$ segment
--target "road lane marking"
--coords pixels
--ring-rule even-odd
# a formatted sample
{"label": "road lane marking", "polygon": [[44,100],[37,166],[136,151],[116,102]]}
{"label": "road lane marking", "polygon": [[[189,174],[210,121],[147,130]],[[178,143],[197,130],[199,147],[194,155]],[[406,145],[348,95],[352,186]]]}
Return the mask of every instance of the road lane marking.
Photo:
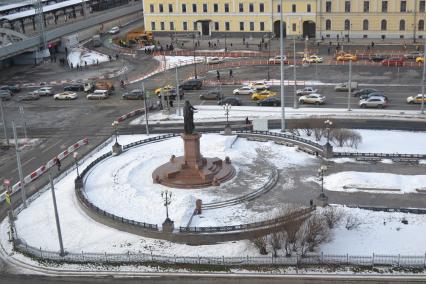
{"label": "road lane marking", "polygon": [[43,149],[41,152],[44,153],[48,151],[57,145],[63,140],[61,139],[57,141],[48,147]]}
{"label": "road lane marking", "polygon": [[[21,167],[23,167],[32,161],[35,160],[35,157],[33,157],[23,163],[21,163]],[[12,173],[17,171],[19,169],[17,168],[16,168],[12,170]]]}

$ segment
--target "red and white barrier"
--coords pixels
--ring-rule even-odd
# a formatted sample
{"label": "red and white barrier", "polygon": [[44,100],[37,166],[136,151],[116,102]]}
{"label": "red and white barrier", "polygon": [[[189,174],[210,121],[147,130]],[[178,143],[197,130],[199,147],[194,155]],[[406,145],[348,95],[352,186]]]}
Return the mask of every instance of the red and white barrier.
{"label": "red and white barrier", "polygon": [[135,110],[130,112],[124,115],[120,116],[117,120],[119,122],[121,122],[131,117],[133,117],[144,112],[144,109],[137,109]]}
{"label": "red and white barrier", "polygon": [[[41,166],[31,173],[24,178],[24,184],[27,184],[33,181],[39,177],[53,166],[55,165],[55,160],[57,159],[60,161],[67,157],[70,154],[81,147],[87,145],[89,142],[88,138],[84,138],[70,146],[65,150],[54,157],[50,160],[44,165]],[[21,186],[20,182],[15,183],[11,188],[12,193],[14,193],[19,190]],[[0,194],[0,201],[4,200],[5,198],[5,193],[1,193],[3,194]]]}

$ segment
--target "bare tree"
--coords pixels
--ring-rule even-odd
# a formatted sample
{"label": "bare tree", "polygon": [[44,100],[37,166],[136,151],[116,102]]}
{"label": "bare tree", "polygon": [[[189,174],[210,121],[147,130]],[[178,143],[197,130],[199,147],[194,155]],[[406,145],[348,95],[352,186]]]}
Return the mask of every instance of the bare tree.
{"label": "bare tree", "polygon": [[313,252],[319,245],[327,240],[329,235],[329,230],[324,220],[323,216],[316,214],[309,217],[311,218],[306,219],[298,233],[298,239],[300,248],[302,255],[306,255],[307,251]]}
{"label": "bare tree", "polygon": [[324,216],[326,224],[327,224],[330,229],[334,228],[335,225],[341,220],[343,216],[343,212],[337,208],[333,207],[327,207],[322,213],[323,217]]}
{"label": "bare tree", "polygon": [[314,134],[315,139],[316,141],[320,141],[323,136],[324,136],[325,132],[326,131],[322,128],[314,128],[313,132]]}
{"label": "bare tree", "polygon": [[349,135],[347,143],[348,145],[349,146],[353,148],[358,148],[359,145],[362,141],[362,137],[358,132],[354,131],[350,131],[350,135]]}
{"label": "bare tree", "polygon": [[361,225],[361,222],[357,217],[350,215],[346,217],[346,223],[345,228],[348,230],[356,229],[357,228]]}
{"label": "bare tree", "polygon": [[271,247],[273,252],[273,256],[276,257],[278,256],[277,253],[282,247],[282,232],[279,231],[271,233],[268,237],[268,243],[269,243]]}
{"label": "bare tree", "polygon": [[257,249],[259,249],[259,253],[262,255],[267,255],[267,242],[268,240],[267,235],[263,235],[261,236],[259,235],[252,239],[252,243],[256,246]]}

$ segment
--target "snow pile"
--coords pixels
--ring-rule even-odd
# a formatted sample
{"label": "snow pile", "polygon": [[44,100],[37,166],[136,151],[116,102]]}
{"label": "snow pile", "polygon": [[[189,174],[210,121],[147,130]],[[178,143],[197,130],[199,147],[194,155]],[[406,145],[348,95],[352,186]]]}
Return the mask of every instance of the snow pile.
{"label": "snow pile", "polygon": [[90,65],[96,65],[98,61],[98,63],[100,63],[109,61],[109,57],[107,55],[94,51],[78,47],[80,48],[72,48],[69,52],[67,57],[69,66],[73,66],[74,69],[78,65],[84,67],[87,62],[88,67]]}

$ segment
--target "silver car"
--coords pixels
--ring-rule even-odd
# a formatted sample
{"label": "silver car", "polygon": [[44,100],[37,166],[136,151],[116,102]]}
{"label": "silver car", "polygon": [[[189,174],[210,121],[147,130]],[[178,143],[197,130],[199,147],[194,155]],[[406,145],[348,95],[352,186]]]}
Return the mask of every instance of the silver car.
{"label": "silver car", "polygon": [[387,102],[385,98],[383,97],[377,96],[373,96],[366,99],[363,99],[359,101],[359,106],[362,108],[383,108],[387,106]]}
{"label": "silver car", "polygon": [[233,94],[236,95],[241,95],[239,94],[246,95],[253,95],[251,94],[255,93],[255,89],[251,88],[253,87],[247,86],[243,86],[243,87],[233,90]]}

